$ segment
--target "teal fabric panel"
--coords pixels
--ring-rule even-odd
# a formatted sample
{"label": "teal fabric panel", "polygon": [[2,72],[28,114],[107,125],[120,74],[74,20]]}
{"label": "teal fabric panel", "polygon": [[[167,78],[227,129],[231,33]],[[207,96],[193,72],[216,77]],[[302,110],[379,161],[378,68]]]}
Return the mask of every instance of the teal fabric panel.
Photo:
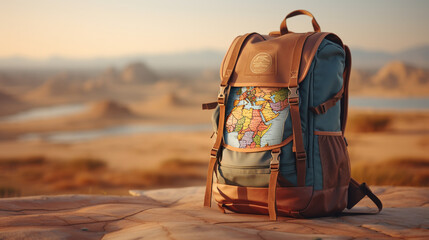
{"label": "teal fabric panel", "polygon": [[[323,40],[314,59],[315,67],[313,72],[314,76],[313,77],[314,81],[313,86],[313,101],[312,106],[317,106],[322,103],[331,98],[341,89],[343,83],[343,79],[342,75],[345,67],[345,53],[341,46],[328,40]],[[336,105],[328,110],[326,113],[315,116],[315,123],[314,130],[319,131],[340,131],[340,101],[338,101]]]}
{"label": "teal fabric panel", "polygon": [[[311,79],[311,92],[309,95],[313,107],[317,106],[334,96],[342,87],[343,81],[342,75],[345,67],[345,53],[341,46],[325,39],[322,42],[313,61],[312,66],[313,69]],[[341,131],[340,118],[340,101],[338,101],[335,106],[329,109],[326,113],[318,115],[312,112],[309,112],[310,116],[309,127],[310,125],[312,130],[309,134],[309,144],[313,144],[308,154],[312,156],[314,183],[314,190],[319,190],[323,189],[323,177],[318,140],[318,136],[314,135],[314,131]]]}

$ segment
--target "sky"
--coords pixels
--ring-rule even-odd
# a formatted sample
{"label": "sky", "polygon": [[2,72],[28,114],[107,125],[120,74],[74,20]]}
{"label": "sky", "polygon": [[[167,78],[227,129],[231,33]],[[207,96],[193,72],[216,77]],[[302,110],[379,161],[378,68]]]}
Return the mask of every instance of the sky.
{"label": "sky", "polygon": [[[290,1],[286,0],[248,0],[244,1],[232,0],[106,0],[76,0],[72,1],[60,0],[0,0],[0,57],[14,57],[18,56],[39,59],[54,57],[85,58],[122,56],[127,55],[196,51],[208,49],[225,51],[235,36],[250,32],[268,33],[279,29],[280,24],[287,13],[297,9],[305,9],[313,13],[323,31],[336,33],[347,44],[353,47],[377,51],[396,52],[408,48],[429,44],[429,1],[423,0],[327,0],[323,1],[313,0]],[[291,30],[303,32],[312,30],[310,18],[305,16],[298,16],[287,21]]]}

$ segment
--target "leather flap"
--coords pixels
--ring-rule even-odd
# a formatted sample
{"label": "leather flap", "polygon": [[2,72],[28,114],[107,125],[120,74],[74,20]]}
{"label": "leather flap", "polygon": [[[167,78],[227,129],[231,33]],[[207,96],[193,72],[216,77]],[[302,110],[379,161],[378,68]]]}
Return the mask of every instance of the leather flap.
{"label": "leather flap", "polygon": [[[299,37],[307,33],[290,33],[277,37],[269,36],[263,36],[258,34],[254,34],[244,43],[235,68],[228,85],[237,87],[248,86],[275,87],[288,87],[290,78],[296,73],[291,73],[292,63],[295,61],[300,61],[300,65],[298,77],[298,81],[301,82],[307,74],[314,56],[322,40],[326,38],[337,43],[343,47],[341,40],[335,34],[329,33],[314,33],[307,38],[302,50],[302,55],[300,59],[293,59],[293,54],[296,43]],[[236,39],[222,62],[221,71],[222,76],[230,60],[231,54],[231,50],[236,42]]]}

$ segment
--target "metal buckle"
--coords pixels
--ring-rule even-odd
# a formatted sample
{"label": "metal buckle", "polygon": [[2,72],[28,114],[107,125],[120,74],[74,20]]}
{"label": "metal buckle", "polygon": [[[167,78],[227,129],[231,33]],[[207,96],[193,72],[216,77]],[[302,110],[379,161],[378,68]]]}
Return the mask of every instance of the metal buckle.
{"label": "metal buckle", "polygon": [[226,94],[227,86],[220,86],[219,92],[218,95],[218,104],[220,105],[224,105],[225,102],[225,98]]}
{"label": "metal buckle", "polygon": [[288,87],[288,89],[290,93],[288,95],[288,102],[290,105],[293,104],[298,104],[299,102],[299,100],[298,87]]}
{"label": "metal buckle", "polygon": [[281,151],[280,148],[278,152],[273,150],[271,152],[272,157],[270,163],[270,167],[271,171],[278,171],[279,169],[280,161],[280,157]]}
{"label": "metal buckle", "polygon": [[212,148],[210,152],[210,156],[213,157],[217,157],[219,150],[214,148]]}
{"label": "metal buckle", "polygon": [[326,112],[327,110],[325,104],[321,104],[320,107],[321,107],[320,110],[321,114],[327,113]]}

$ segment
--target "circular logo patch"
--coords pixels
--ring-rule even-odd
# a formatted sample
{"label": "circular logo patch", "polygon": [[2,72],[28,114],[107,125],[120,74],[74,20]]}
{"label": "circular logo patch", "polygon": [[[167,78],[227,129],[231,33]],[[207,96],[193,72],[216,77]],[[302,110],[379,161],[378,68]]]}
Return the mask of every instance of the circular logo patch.
{"label": "circular logo patch", "polygon": [[252,73],[258,74],[266,72],[271,66],[272,64],[272,57],[268,53],[262,52],[260,53],[259,53],[255,56],[253,58],[250,65],[250,69]]}

